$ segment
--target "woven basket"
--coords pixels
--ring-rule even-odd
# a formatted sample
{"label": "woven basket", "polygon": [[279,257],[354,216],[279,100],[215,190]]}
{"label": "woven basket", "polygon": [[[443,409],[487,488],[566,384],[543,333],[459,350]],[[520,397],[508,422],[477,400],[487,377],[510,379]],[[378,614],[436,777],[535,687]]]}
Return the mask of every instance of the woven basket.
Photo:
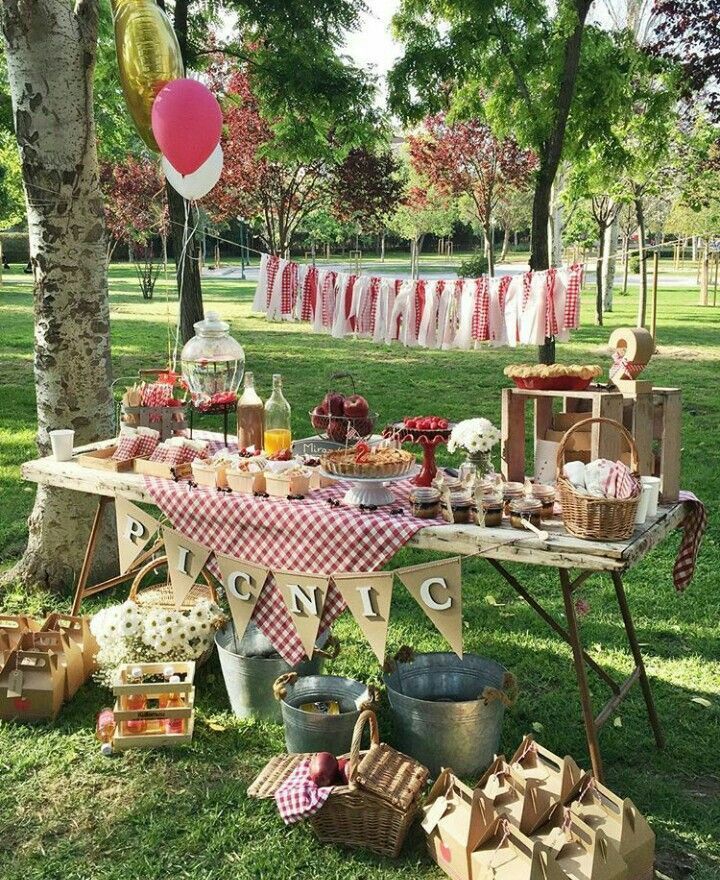
{"label": "woven basket", "polygon": [[[323,806],[309,821],[319,839],[323,842],[364,849],[393,858],[399,855],[408,831],[418,812],[420,795],[428,777],[427,769],[415,761],[380,742],[376,715],[370,710],[364,710],[356,721],[349,757],[348,786],[335,786]],[[248,795],[261,798],[273,797],[275,792],[300,762],[310,755],[282,755],[271,760],[248,790]],[[360,746],[365,723],[370,724],[371,744],[369,750],[361,751]]]}
{"label": "woven basket", "polygon": [[639,501],[639,494],[627,499],[603,498],[590,496],[578,491],[563,473],[565,449],[573,432],[580,430],[594,423],[604,423],[618,430],[629,446],[631,455],[630,470],[639,483],[638,460],[637,446],[631,434],[617,421],[603,417],[587,418],[575,424],[566,432],[559,445],[557,453],[557,488],[558,498],[562,507],[564,524],[568,532],[580,538],[603,541],[624,540],[633,534],[635,527],[635,518]]}

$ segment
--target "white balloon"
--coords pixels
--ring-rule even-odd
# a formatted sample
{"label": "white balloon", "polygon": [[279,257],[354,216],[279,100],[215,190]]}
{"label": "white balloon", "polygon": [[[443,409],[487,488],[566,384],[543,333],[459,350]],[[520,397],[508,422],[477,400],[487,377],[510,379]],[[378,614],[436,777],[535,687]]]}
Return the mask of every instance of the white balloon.
{"label": "white balloon", "polygon": [[200,199],[212,190],[220,179],[223,167],[223,153],[219,143],[212,154],[197,170],[190,174],[183,175],[174,168],[166,157],[162,155],[162,164],[165,175],[170,184],[180,195],[189,200]]}

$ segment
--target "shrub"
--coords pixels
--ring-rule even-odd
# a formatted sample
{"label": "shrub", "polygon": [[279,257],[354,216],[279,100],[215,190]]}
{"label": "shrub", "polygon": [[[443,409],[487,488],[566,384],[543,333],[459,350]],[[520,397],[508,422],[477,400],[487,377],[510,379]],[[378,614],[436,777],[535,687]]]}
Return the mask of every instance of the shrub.
{"label": "shrub", "polygon": [[3,255],[8,263],[26,265],[29,259],[29,241],[27,232],[8,232],[1,235]]}
{"label": "shrub", "polygon": [[640,259],[640,255],[636,253],[631,255],[630,254],[629,265],[629,271],[634,274],[638,274],[641,270]]}
{"label": "shrub", "polygon": [[477,278],[487,273],[488,269],[488,259],[481,253],[477,252],[472,255],[461,262],[458,268],[457,273],[458,277],[463,278]]}

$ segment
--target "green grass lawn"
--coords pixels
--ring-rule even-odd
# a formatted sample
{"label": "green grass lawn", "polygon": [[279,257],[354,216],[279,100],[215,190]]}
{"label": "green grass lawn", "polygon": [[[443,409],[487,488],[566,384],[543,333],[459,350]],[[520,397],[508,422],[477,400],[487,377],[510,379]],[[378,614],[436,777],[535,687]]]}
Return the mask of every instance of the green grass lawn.
{"label": "green grass lawn", "polygon": [[[236,720],[230,715],[219,666],[215,657],[198,675],[198,717],[193,747],[178,752],[131,752],[113,761],[101,757],[93,736],[95,713],[111,700],[108,692],[88,684],[51,725],[0,724],[0,876],[3,880],[131,878],[317,878],[321,880],[436,878],[443,876],[426,858],[420,833],[413,834],[398,863],[318,845],[307,828],[285,829],[271,804],[247,800],[246,787],[270,756],[284,748],[281,726]],[[720,878],[720,757],[719,531],[718,424],[720,420],[720,310],[698,308],[696,287],[659,290],[658,353],[646,374],[655,384],[683,388],[683,485],[706,499],[712,516],[694,583],[681,597],[672,590],[671,570],[679,539],[674,535],[626,577],[626,587],[668,742],[662,754],[655,750],[638,689],[600,735],[608,785],[632,799],[649,818],[658,838],[658,868],[667,878]],[[297,437],[310,433],[307,412],[324,394],[332,371],[349,370],[384,421],[430,411],[455,419],[481,414],[499,422],[503,366],[519,358],[534,359],[534,351],[441,352],[380,347],[365,341],[339,341],[309,333],[306,327],[271,324],[250,315],[251,284],[205,281],[205,302],[230,319],[261,393],[267,393],[273,372],[283,373]],[[480,559],[464,565],[465,648],[505,663],[519,678],[521,693],[516,707],[507,713],[501,748],[510,752],[533,725],[542,725],[539,739],[558,754],[572,754],[584,766],[588,762],[569,650]],[[3,389],[0,429],[0,558],[6,567],[22,550],[34,487],[21,483],[19,464],[34,455],[35,418],[32,367],[32,306],[30,286],[7,272],[0,293],[0,381]],[[142,301],[130,270],[116,267],[110,272],[114,375],[133,376],[140,367],[162,365],[167,349],[166,301],[161,284],[152,303]],[[631,669],[610,578],[594,577],[581,591],[591,610],[582,622],[583,640],[619,679]],[[603,345],[613,327],[634,322],[636,300],[619,296],[604,329],[587,324],[557,351],[560,361],[604,362]],[[394,596],[388,647],[409,643],[419,650],[446,648],[411,598],[399,587]],[[378,675],[376,662],[349,615],[344,615],[335,629],[345,646],[332,671],[365,679]],[[70,606],[68,597],[28,597],[12,587],[0,596],[0,607],[13,612]],[[544,603],[562,617],[557,572],[538,570],[521,572]],[[423,554],[403,550],[394,565],[423,560]],[[607,697],[603,686],[590,678],[597,706]],[[592,315],[592,291],[583,302],[586,321]],[[710,708],[691,701],[695,695],[710,700]],[[380,728],[392,735],[385,713]]]}

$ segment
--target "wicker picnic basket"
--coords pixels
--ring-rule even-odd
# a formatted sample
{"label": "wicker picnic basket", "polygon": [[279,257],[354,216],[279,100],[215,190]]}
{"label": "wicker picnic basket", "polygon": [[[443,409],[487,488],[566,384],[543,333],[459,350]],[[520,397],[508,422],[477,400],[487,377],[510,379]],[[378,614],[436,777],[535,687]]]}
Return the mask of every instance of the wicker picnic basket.
{"label": "wicker picnic basket", "polygon": [[603,541],[622,540],[631,536],[635,528],[635,519],[640,493],[626,499],[604,498],[591,496],[578,491],[564,474],[565,450],[571,436],[576,431],[595,423],[604,423],[618,430],[630,448],[630,469],[639,486],[638,455],[637,447],[633,437],[621,423],[604,417],[587,418],[577,423],[568,430],[561,441],[557,453],[557,488],[558,498],[562,507],[564,524],[568,532],[580,538]]}
{"label": "wicker picnic basket", "polygon": [[144,578],[152,572],[161,567],[166,567],[168,562],[167,556],[161,556],[151,560],[139,570],[131,586],[128,599],[138,604],[149,605],[163,609],[189,611],[200,599],[206,599],[217,604],[217,593],[211,576],[203,569],[202,573],[203,583],[196,582],[178,609],[175,603],[172,585],[168,580],[145,587],[141,586]]}
{"label": "wicker picnic basket", "polygon": [[[394,858],[399,855],[408,831],[418,813],[420,796],[427,780],[428,770],[416,761],[380,742],[376,714],[367,708],[360,715],[355,726],[349,757],[348,785],[334,787],[322,808],[308,819],[320,841],[349,847],[366,849],[378,854]],[[266,766],[247,791],[249,796],[270,799],[299,763],[312,756],[305,754],[275,756]],[[365,723],[370,725],[371,745],[365,752],[360,749]]]}

